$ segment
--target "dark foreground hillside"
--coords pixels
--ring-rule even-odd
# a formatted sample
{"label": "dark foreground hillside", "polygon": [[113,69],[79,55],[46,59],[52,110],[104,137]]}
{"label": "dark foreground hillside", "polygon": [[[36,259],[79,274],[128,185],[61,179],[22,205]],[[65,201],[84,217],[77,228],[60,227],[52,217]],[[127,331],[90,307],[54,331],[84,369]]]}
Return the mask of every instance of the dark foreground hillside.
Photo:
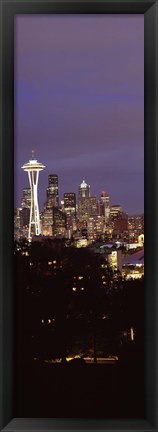
{"label": "dark foreground hillside", "polygon": [[[133,418],[139,418],[144,417],[144,357],[144,279],[127,281],[118,273],[109,268],[103,256],[97,255],[86,249],[80,250],[68,248],[59,243],[59,251],[56,244],[44,246],[37,244],[28,245],[24,243],[15,246],[15,354],[15,417],[50,417]],[[99,360],[118,358],[113,364],[98,364]],[[92,358],[95,363],[89,364],[85,363],[87,358]],[[60,360],[62,363],[49,363]],[[71,361],[75,357],[79,358]]]}

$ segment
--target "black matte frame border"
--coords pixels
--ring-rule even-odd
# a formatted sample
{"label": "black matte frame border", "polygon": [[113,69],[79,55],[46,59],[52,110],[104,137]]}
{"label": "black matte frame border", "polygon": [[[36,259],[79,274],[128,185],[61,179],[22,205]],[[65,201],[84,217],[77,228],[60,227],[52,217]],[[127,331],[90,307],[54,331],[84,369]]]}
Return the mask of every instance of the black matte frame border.
{"label": "black matte frame border", "polygon": [[[158,415],[156,411],[156,389],[158,392],[158,372],[156,367],[158,358],[157,329],[158,304],[157,299],[157,270],[156,265],[158,261],[157,232],[158,200],[156,196],[158,176],[157,146],[158,142],[158,15],[158,0],[123,0],[81,1],[25,0],[1,0],[0,7],[0,26],[1,30],[0,41],[0,80],[1,84],[0,91],[0,115],[1,125],[0,134],[1,138],[0,155],[0,423],[0,428],[7,432],[20,431],[56,431],[75,430],[79,432],[104,430],[109,431],[158,431]],[[145,356],[146,372],[145,376],[146,388],[146,418],[138,420],[124,420],[62,419],[14,419],[14,350],[13,337],[14,333],[13,268],[13,203],[14,199],[13,190],[14,128],[14,15],[18,14],[45,13],[84,13],[100,14],[107,13],[140,13],[144,14],[145,36],[145,59],[144,66],[145,98],[144,111],[145,119],[144,124],[145,146],[145,281],[146,313],[146,352]]]}

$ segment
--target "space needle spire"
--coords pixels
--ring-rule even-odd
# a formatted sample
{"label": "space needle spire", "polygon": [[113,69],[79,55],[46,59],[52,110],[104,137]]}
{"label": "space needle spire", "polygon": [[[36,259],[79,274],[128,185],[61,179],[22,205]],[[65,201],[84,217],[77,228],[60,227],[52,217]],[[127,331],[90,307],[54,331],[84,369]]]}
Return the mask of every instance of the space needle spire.
{"label": "space needle spire", "polygon": [[39,211],[38,200],[38,189],[39,171],[42,171],[45,167],[43,164],[38,162],[35,157],[35,153],[33,149],[32,151],[32,157],[29,161],[29,162],[25,164],[21,167],[24,171],[28,172],[28,176],[30,185],[31,193],[31,199],[30,216],[29,227],[28,240],[31,240],[32,236],[35,235],[39,236],[41,232],[40,223]]}

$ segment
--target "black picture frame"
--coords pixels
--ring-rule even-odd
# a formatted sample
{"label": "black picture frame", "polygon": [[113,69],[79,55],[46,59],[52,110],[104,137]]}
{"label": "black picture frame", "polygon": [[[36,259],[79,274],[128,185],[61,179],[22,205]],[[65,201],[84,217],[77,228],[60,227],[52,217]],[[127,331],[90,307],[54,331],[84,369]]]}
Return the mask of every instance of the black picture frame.
{"label": "black picture frame", "polygon": [[[158,384],[157,355],[158,351],[157,334],[158,299],[156,290],[158,282],[156,261],[158,257],[157,236],[157,216],[158,202],[157,195],[158,163],[157,158],[158,126],[158,0],[127,0],[77,1],[29,0],[25,1],[1,0],[0,7],[0,24],[1,32],[0,41],[1,67],[0,71],[1,91],[0,117],[1,121],[0,187],[0,429],[7,432],[20,431],[62,431],[69,430],[84,431],[88,430],[123,431],[158,431],[158,410],[156,413]],[[144,124],[145,148],[145,298],[146,310],[145,333],[146,340],[145,347],[145,418],[137,420],[125,420],[59,419],[26,419],[14,418],[14,345],[13,341],[14,329],[13,267],[13,171],[14,149],[13,141],[14,131],[14,15],[19,14],[60,13],[89,13],[93,14],[114,13],[144,14],[145,38],[145,57],[144,66],[145,100],[144,110],[145,120]]]}

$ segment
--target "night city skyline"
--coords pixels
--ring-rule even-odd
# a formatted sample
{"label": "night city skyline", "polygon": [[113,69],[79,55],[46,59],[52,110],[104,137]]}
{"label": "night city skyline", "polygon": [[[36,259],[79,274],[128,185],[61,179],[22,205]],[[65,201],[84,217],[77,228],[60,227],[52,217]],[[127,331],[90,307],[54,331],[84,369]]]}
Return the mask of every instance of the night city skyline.
{"label": "night city skyline", "polygon": [[14,108],[15,133],[14,138],[14,245],[13,264],[14,268],[15,328],[15,390],[14,413],[17,418],[48,418],[141,419],[145,415],[145,307],[144,284],[144,15],[66,15],[27,15],[15,16],[14,77],[15,81]]}
{"label": "night city skyline", "polygon": [[83,179],[91,186],[91,193],[99,198],[103,190],[107,191],[112,204],[120,204],[127,213],[132,214],[144,213],[144,126],[143,122],[144,100],[144,19],[143,15],[135,16],[64,16],[29,16],[17,16],[15,23],[15,207],[19,207],[22,199],[22,189],[29,187],[28,179],[20,167],[31,158],[31,150],[35,149],[35,155],[46,167],[39,180],[39,204],[41,210],[46,199],[47,180],[49,174],[57,174],[59,179],[59,197],[62,201],[64,192],[73,192],[77,193],[79,185]]}

